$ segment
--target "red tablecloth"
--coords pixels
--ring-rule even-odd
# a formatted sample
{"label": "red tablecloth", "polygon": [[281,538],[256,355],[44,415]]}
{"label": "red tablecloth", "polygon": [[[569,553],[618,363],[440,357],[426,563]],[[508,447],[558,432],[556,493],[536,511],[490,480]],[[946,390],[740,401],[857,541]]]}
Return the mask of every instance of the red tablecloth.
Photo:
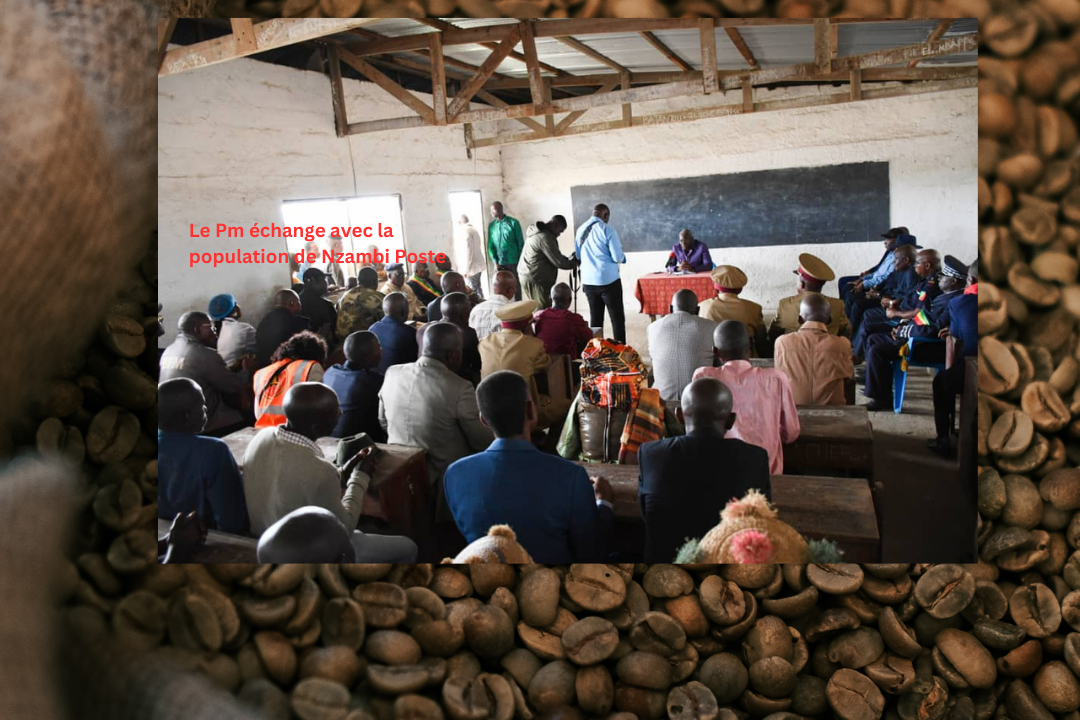
{"label": "red tablecloth", "polygon": [[638,279],[635,290],[635,296],[641,306],[641,313],[651,315],[665,315],[669,313],[672,297],[678,290],[686,288],[694,291],[700,303],[716,296],[710,272],[704,272],[687,275],[674,275],[661,272],[643,276]]}

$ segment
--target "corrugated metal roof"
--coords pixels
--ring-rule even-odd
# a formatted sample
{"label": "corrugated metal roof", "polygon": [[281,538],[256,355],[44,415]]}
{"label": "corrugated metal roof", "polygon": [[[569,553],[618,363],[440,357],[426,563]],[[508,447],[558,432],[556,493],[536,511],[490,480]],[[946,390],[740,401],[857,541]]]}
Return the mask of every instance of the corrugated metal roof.
{"label": "corrugated metal roof", "polygon": [[[858,55],[926,41],[937,26],[937,20],[840,23],[838,33],[838,57]],[[814,33],[812,25],[762,26],[740,26],[739,31],[761,68],[813,62]],[[637,33],[614,33],[598,35],[575,35],[577,40],[633,72],[664,72],[676,70],[675,65]],[[543,62],[573,74],[600,74],[613,72],[609,67],[552,38],[539,38],[536,42],[538,57]],[[698,30],[669,30],[654,32],[657,38],[692,67],[701,69],[700,37]],[[430,28],[412,19],[390,18],[367,25],[365,29],[390,37],[432,32]],[[717,62],[721,70],[747,70],[747,63],[721,27],[716,32]],[[445,55],[475,66],[481,65],[491,52],[480,44],[445,47]],[[973,51],[924,60],[922,65],[977,65],[977,53]],[[452,19],[454,26],[465,28],[516,23],[515,18]],[[500,65],[497,72],[516,77],[527,75],[523,62],[508,57]],[[962,19],[954,22],[945,37],[977,32],[977,19]]]}

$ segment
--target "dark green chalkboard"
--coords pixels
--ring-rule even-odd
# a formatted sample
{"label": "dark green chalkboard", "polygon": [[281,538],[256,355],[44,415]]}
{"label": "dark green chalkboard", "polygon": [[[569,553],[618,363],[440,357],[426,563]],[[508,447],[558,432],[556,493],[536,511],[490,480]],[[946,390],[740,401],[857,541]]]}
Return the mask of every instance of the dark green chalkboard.
{"label": "dark green chalkboard", "polygon": [[890,227],[889,162],[868,162],[805,168],[792,168],[731,174],[614,183],[571,187],[575,227],[588,220],[596,203],[606,203],[612,211],[611,224],[618,231],[625,251],[669,250],[678,240],[678,233],[685,226],[712,248],[856,242],[875,240]]}

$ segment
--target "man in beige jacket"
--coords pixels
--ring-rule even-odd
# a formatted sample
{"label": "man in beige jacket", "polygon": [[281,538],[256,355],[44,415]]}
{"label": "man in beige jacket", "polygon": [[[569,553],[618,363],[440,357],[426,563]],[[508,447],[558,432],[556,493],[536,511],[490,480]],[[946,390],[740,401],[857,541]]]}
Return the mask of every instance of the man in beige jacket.
{"label": "man in beige jacket", "polygon": [[848,388],[853,402],[854,378],[851,344],[847,338],[831,334],[828,329],[832,311],[829,299],[817,293],[805,292],[801,295],[799,318],[801,326],[797,332],[785,334],[775,341],[775,367],[789,376],[796,405],[843,405],[848,403]]}

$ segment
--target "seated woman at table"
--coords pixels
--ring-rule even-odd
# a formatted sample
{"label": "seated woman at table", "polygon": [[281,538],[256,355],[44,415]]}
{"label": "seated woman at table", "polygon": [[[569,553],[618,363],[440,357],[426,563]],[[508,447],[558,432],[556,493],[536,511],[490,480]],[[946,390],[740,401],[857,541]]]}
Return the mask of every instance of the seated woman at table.
{"label": "seated woman at table", "polygon": [[714,265],[708,248],[705,244],[694,237],[689,229],[683,229],[680,233],[678,243],[674,246],[666,264],[665,268],[668,273],[679,271],[694,272],[694,273],[711,271]]}

